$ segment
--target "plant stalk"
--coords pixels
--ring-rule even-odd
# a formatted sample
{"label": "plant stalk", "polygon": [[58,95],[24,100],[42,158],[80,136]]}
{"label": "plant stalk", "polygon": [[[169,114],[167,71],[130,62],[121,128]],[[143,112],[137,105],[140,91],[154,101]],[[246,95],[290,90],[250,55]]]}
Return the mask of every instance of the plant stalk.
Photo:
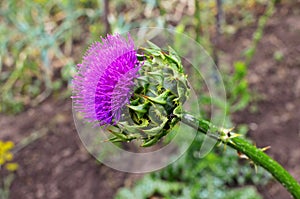
{"label": "plant stalk", "polygon": [[295,178],[291,176],[289,172],[284,169],[280,164],[265,153],[261,150],[242,138],[238,137],[229,138],[228,141],[225,141],[218,136],[215,136],[221,131],[225,130],[215,127],[214,125],[207,121],[195,118],[195,117],[189,114],[183,114],[182,122],[195,129],[202,133],[210,135],[206,133],[212,129],[219,129],[219,131],[211,137],[218,140],[223,142],[223,144],[226,144],[232,148],[245,155],[257,165],[261,166],[274,176],[273,177],[287,189],[295,199],[300,199],[300,186],[298,182]]}

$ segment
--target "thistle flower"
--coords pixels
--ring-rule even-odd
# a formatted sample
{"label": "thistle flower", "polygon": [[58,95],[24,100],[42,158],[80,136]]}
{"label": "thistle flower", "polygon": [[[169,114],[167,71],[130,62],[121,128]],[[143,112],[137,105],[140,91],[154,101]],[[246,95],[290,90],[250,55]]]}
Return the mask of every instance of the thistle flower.
{"label": "thistle flower", "polygon": [[132,40],[129,35],[127,40],[119,35],[108,35],[106,39],[102,39],[102,42],[96,42],[89,48],[83,59],[82,63],[78,65],[78,73],[73,80],[74,92],[73,97],[76,110],[84,114],[85,120],[89,122],[97,122],[100,126],[105,125],[107,130],[114,136],[109,139],[113,142],[124,141],[130,141],[136,139],[142,140],[142,146],[150,146],[154,144],[171,131],[181,118],[183,104],[188,97],[189,89],[187,82],[187,77],[183,72],[183,67],[179,58],[175,51],[170,47],[167,53],[157,46],[149,42],[150,48],[140,48],[141,55],[136,52]]}
{"label": "thistle flower", "polygon": [[100,125],[105,125],[116,124],[120,119],[121,112],[125,105],[129,103],[129,98],[131,97],[134,84],[134,80],[137,76],[137,72],[140,67],[137,58],[135,48],[133,41],[129,34],[127,40],[119,35],[109,35],[105,38],[102,38],[102,42],[95,42],[87,51],[81,64],[78,64],[77,68],[78,72],[73,81],[73,92],[74,106],[76,110],[84,114],[85,120],[89,122],[96,122]]}

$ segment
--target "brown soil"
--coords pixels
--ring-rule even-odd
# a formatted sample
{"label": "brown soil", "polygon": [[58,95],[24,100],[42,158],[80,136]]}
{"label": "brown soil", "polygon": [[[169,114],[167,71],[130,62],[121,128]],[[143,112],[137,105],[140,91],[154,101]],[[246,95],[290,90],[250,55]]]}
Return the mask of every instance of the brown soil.
{"label": "brown soil", "polygon": [[[16,161],[20,164],[20,168],[12,185],[10,199],[16,199],[51,198],[55,199],[70,198],[79,199],[84,198],[88,199],[97,198],[112,198],[118,188],[126,184],[130,184],[140,176],[116,171],[96,162],[83,147],[74,127],[71,109],[71,100],[61,101],[53,97],[38,107],[32,108],[16,116],[0,115],[1,139],[13,139],[16,143],[31,134],[43,136],[36,141],[32,141],[16,153]],[[247,110],[234,114],[235,123],[245,123],[250,125],[249,135],[259,147],[269,146],[273,147],[267,153],[282,164],[300,181],[300,125],[299,121],[300,115],[300,60],[299,56],[300,50],[300,7],[298,3],[292,6],[278,8],[276,13],[268,23],[264,36],[258,47],[256,54],[249,70],[248,79],[251,87],[256,93],[258,101],[254,103]],[[251,27],[240,31],[231,38],[223,38],[221,47],[231,61],[237,60],[242,50],[249,45],[251,36],[255,28]],[[287,192],[276,182],[272,181],[267,186],[259,187],[259,191],[263,194],[265,199],[281,199],[290,198]],[[284,55],[282,61],[276,61],[273,57],[274,51],[281,51]]]}
{"label": "brown soil", "polygon": [[15,199],[51,198],[56,199],[69,198],[80,199],[84,198],[88,199],[93,198],[112,198],[118,188],[126,183],[130,183],[131,180],[135,175],[119,172],[109,168],[99,163],[84,149],[76,131],[73,121],[71,107],[71,100],[57,102],[55,99],[51,99],[40,106],[29,110],[16,116],[1,116],[1,137],[13,139],[18,142],[24,137],[30,134],[44,135],[36,141],[29,141],[28,145],[16,153],[16,161],[20,164],[20,168],[17,172],[17,175],[12,186],[10,198]]}

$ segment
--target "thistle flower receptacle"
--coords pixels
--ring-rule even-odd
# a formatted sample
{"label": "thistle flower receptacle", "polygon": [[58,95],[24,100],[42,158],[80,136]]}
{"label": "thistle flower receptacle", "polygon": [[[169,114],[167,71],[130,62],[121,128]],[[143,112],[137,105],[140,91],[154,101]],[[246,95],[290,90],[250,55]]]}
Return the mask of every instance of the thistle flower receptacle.
{"label": "thistle flower receptacle", "polygon": [[174,50],[170,48],[165,52],[157,46],[149,42],[149,48],[140,48],[138,52],[134,49],[134,44],[129,35],[127,40],[119,35],[108,36],[100,42],[94,43],[88,50],[83,59],[82,63],[78,65],[78,74],[74,77],[73,86],[73,91],[74,106],[75,110],[84,114],[84,119],[89,122],[95,122],[100,126],[105,125],[107,130],[113,135],[109,140],[113,142],[124,141],[129,141],[137,139],[142,141],[142,146],[150,146],[156,143],[164,136],[169,133],[174,126],[180,121],[182,112],[182,107],[189,94],[189,89],[187,81],[187,77],[183,72],[183,67],[180,59]]}
{"label": "thistle flower receptacle", "polygon": [[129,103],[129,99],[132,94],[134,83],[134,79],[138,76],[137,72],[140,66],[139,66],[133,41],[128,34],[128,40],[117,34],[115,35],[108,35],[107,38],[102,38],[102,42],[95,42],[87,51],[81,64],[78,64],[78,72],[73,81],[73,90],[74,108],[78,111],[84,114],[85,120],[89,122],[96,122],[100,125],[108,125],[115,124],[119,121],[121,112],[125,105]]}

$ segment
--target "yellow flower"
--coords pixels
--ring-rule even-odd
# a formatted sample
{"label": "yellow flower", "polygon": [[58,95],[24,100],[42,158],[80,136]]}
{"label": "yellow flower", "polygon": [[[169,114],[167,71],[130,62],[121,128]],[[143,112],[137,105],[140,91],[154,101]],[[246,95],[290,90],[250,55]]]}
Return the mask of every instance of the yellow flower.
{"label": "yellow flower", "polygon": [[0,166],[2,166],[5,162],[4,157],[3,159],[0,153]]}
{"label": "yellow flower", "polygon": [[10,150],[14,147],[14,143],[11,141],[6,141],[8,142],[4,142],[2,148],[6,151]]}
{"label": "yellow flower", "polygon": [[12,161],[14,157],[11,151],[13,149],[14,145],[15,144],[11,141],[7,141],[5,142],[0,140],[0,166],[4,166],[8,171],[14,171],[18,169],[18,165],[17,163],[9,162]]}
{"label": "yellow flower", "polygon": [[13,158],[13,154],[9,152],[8,152],[4,154],[4,159],[7,161],[11,161]]}
{"label": "yellow flower", "polygon": [[12,172],[17,170],[19,166],[17,163],[7,163],[5,166],[5,167],[7,170]]}

